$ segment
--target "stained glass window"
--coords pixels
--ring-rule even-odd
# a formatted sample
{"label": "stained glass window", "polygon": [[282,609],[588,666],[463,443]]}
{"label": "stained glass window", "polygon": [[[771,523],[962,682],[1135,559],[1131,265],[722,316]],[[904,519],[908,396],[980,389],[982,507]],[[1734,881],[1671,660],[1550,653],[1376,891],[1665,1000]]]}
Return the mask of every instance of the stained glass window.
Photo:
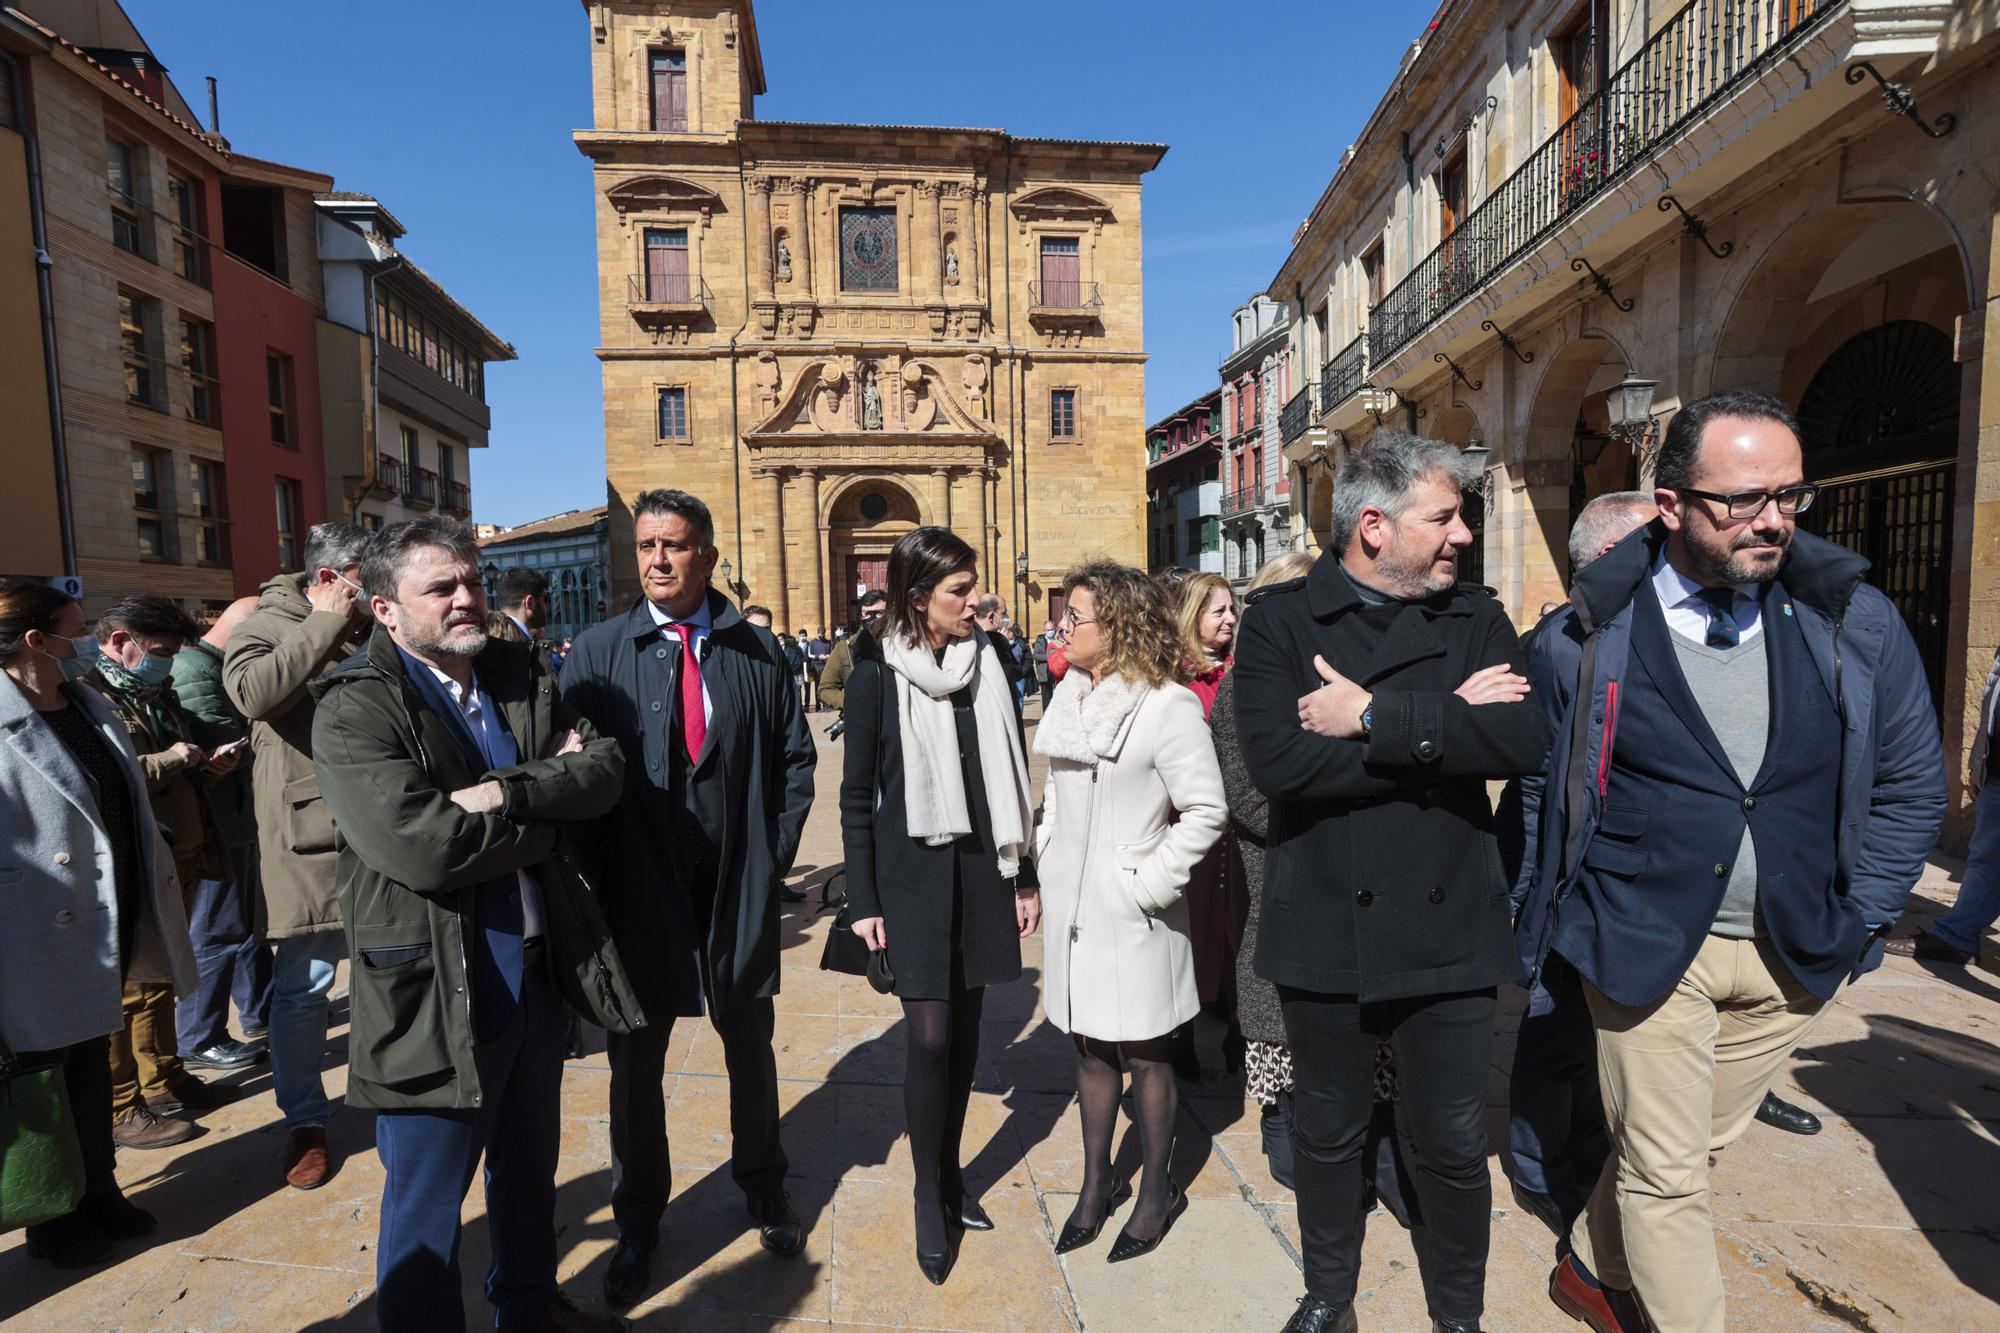
{"label": "stained glass window", "polygon": [[896,292],[898,288],[898,264],[896,211],[892,208],[845,208],[840,211],[840,256],[841,288],[846,291],[865,292]]}

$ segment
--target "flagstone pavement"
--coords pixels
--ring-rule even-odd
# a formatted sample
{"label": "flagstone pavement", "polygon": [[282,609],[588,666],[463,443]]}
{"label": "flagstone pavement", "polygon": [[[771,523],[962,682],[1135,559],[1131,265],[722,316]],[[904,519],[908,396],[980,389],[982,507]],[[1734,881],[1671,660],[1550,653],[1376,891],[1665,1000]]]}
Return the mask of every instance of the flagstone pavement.
{"label": "flagstone pavement", "polygon": [[[1174,1167],[1193,1203],[1157,1253],[1113,1268],[1104,1261],[1116,1222],[1095,1245],[1058,1259],[1050,1244],[1080,1185],[1079,1138],[1067,1044],[1039,1012],[1040,941],[1029,942],[1024,979],[989,996],[979,1077],[966,1135],[968,1170],[998,1229],[968,1236],[949,1284],[932,1289],[915,1269],[899,1085],[903,1045],[896,1002],[816,966],[830,914],[817,912],[819,886],[839,868],[838,743],[821,742],[818,799],[793,881],[816,891],[812,903],[785,910],[786,966],[776,1036],[792,1199],[810,1231],[804,1255],[785,1261],[760,1251],[727,1170],[727,1088],[718,1041],[698,1020],[677,1026],[666,1075],[675,1188],[652,1289],[634,1313],[636,1327],[734,1330],[814,1325],[949,1330],[1279,1329],[1302,1291],[1295,1195],[1272,1181],[1260,1151],[1256,1107],[1224,1081],[1186,1089]],[[1966,1330],[2000,1327],[2000,987],[1991,971],[1934,970],[1895,960],[1842,998],[1783,1074],[1777,1090],[1825,1117],[1824,1134],[1800,1139],[1757,1124],[1719,1160],[1712,1180],[1716,1230],[1733,1328],[1751,1330]],[[0,1327],[44,1330],[342,1330],[370,1328],[380,1172],[368,1113],[342,1112],[330,1131],[339,1173],[315,1193],[285,1189],[267,1068],[237,1078],[245,1097],[203,1118],[203,1134],[174,1150],[120,1153],[119,1176],[129,1195],[159,1216],[161,1229],[98,1270],[62,1275],[24,1254],[19,1233],[0,1237]],[[615,1234],[609,1211],[608,1070],[601,1045],[566,1067],[558,1214],[560,1278],[581,1303],[594,1304]],[[1554,1237],[1511,1203],[1497,1150],[1486,1328],[1497,1330],[1577,1329],[1546,1298]],[[1379,1208],[1370,1220],[1357,1310],[1364,1330],[1429,1328],[1410,1238]],[[475,1186],[466,1203],[462,1262],[469,1319],[488,1324],[481,1288],[488,1250],[482,1196]],[[1488,1084],[1489,1134],[1505,1143],[1505,1079],[1521,997],[1507,996]],[[1923,912],[1950,901],[1960,866],[1940,859],[1925,878]],[[344,1087],[345,1003],[337,998],[327,1077],[334,1095]],[[1135,1167],[1138,1144],[1128,1122],[1121,1130],[1121,1166]]]}

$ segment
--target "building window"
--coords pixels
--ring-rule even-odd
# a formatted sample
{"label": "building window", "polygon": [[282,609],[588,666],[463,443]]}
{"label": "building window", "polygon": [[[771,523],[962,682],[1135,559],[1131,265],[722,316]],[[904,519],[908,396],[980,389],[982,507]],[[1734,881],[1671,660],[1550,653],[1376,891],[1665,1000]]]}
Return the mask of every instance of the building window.
{"label": "building window", "polygon": [[1372,310],[1382,301],[1384,276],[1383,269],[1383,245],[1379,239],[1360,257],[1368,310]]}
{"label": "building window", "polygon": [[406,472],[411,471],[420,466],[419,446],[419,434],[417,428],[404,424],[399,426],[399,434],[402,451],[402,459]]}
{"label": "building window", "polygon": [[183,318],[181,328],[181,359],[185,385],[184,413],[188,419],[211,425],[217,424],[218,395],[216,381],[213,376],[214,356],[213,327],[203,321]]}
{"label": "building window", "polygon": [[119,248],[134,254],[144,255],[134,149],[130,145],[118,139],[107,136],[105,140],[107,183],[112,199],[112,239]]}
{"label": "building window", "polygon": [[302,506],[300,486],[297,481],[280,478],[274,482],[279,570],[287,572],[298,571],[301,559],[301,522]]}
{"label": "building window", "polygon": [[193,458],[189,468],[189,492],[196,562],[204,565],[227,566],[226,530],[224,526],[223,479],[221,463]]}
{"label": "building window", "polygon": [[685,440],[689,438],[687,392],[686,387],[662,387],[658,392],[658,435],[661,440]]}
{"label": "building window", "polygon": [[203,283],[201,217],[201,198],[199,185],[183,176],[171,175],[168,186],[173,208],[173,239],[176,269],[184,278],[197,283]]}
{"label": "building window", "polygon": [[1446,161],[1438,176],[1440,204],[1440,240],[1449,240],[1464,221],[1468,208],[1468,171],[1466,151],[1462,145]]}
{"label": "building window", "polygon": [[383,526],[381,515],[370,512],[362,512],[359,517],[360,526],[365,530],[371,532],[379,532]]}
{"label": "building window", "polygon": [[690,298],[690,282],[688,236],[686,229],[647,228],[644,234],[646,265],[645,282],[647,301],[659,303],[686,303]]}
{"label": "building window", "polygon": [[141,559],[170,560],[168,507],[165,489],[169,456],[164,451],[134,445],[131,450],[130,461],[138,551]]}
{"label": "building window", "polygon": [[850,292],[895,292],[899,290],[896,210],[892,208],[857,208],[841,208],[839,219],[841,289]]}
{"label": "building window", "polygon": [[127,398],[132,402],[150,407],[157,405],[155,376],[153,370],[155,359],[150,353],[147,329],[148,301],[120,292],[118,298],[121,349]]}
{"label": "building window", "polygon": [[1077,428],[1077,404],[1078,390],[1074,388],[1057,388],[1050,391],[1050,434],[1052,439],[1067,440],[1076,438]]}
{"label": "building window", "polygon": [[686,66],[685,51],[666,50],[649,53],[651,111],[651,128],[658,132],[685,132],[688,128]]}
{"label": "building window", "polygon": [[290,448],[297,446],[293,408],[295,388],[291,358],[278,353],[267,353],[267,388],[269,407],[270,440],[274,444]]}
{"label": "building window", "polygon": [[227,252],[283,282],[288,280],[287,243],[284,192],[278,187],[259,185],[225,183],[222,187],[222,243]]}
{"label": "building window", "polygon": [[1043,237],[1040,242],[1040,278],[1042,287],[1040,305],[1052,307],[1077,308],[1084,303],[1081,289],[1080,246],[1077,237]]}

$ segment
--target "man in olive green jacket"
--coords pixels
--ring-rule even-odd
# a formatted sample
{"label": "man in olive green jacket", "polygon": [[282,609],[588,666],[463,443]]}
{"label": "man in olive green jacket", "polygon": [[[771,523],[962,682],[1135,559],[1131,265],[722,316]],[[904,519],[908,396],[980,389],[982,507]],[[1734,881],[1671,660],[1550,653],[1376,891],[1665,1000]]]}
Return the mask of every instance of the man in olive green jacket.
{"label": "man in olive green jacket", "polygon": [[252,722],[253,791],[267,936],[274,946],[269,1045],[274,1095],[288,1129],[281,1170],[289,1186],[314,1189],[331,1176],[325,1126],[333,1111],[322,1081],[331,988],[345,947],[334,889],[333,833],[312,768],[311,733],[314,708],[306,683],[359,648],[368,610],[358,595],[361,552],[371,534],[353,523],[322,523],[308,532],[304,572],[276,575],[263,586],[256,611],[233,632],[225,652],[223,679],[230,701]]}
{"label": "man in olive green jacket", "polygon": [[351,999],[349,1102],[377,1109],[376,1142],[385,1173],[378,1247],[377,1318],[384,1329],[466,1328],[456,1256],[463,1196],[483,1155],[492,1263],[487,1289],[501,1328],[614,1329],[623,1321],[578,1310],[555,1287],[554,1207],[565,1027],[562,999],[612,1030],[629,1031],[639,1013],[592,890],[567,842],[564,826],[606,815],[622,797],[623,754],[564,703],[526,645],[488,638],[482,575],[472,531],[451,519],[432,517],[391,525],[369,541],[360,571],[377,627],[364,650],[311,683],[318,702],[311,739],[320,792],[336,827],[336,884],[349,940]]}

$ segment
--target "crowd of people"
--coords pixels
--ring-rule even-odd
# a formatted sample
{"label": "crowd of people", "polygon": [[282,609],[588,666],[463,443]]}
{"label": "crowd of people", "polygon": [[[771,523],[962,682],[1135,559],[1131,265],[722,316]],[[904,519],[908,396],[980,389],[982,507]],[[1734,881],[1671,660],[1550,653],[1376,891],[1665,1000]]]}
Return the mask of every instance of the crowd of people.
{"label": "crowd of people", "polygon": [[2000,897],[1971,873],[1959,912],[1913,943],[1888,941],[1945,813],[1943,752],[1913,640],[1859,557],[1796,528],[1814,498],[1790,413],[1768,396],[1726,391],[1681,408],[1661,445],[1654,491],[1606,495],[1580,513],[1571,540],[1572,595],[1520,638],[1498,598],[1457,578],[1479,477],[1454,446],[1380,430],[1339,468],[1328,552],[1279,556],[1239,601],[1222,576],[1087,562],[1062,579],[1061,618],[1026,638],[958,534],[923,526],[898,541],[853,633],[785,635],[714,587],[714,523],[698,497],[655,489],[634,501],[639,600],[561,647],[546,642],[547,584],[510,570],[490,614],[472,534],[450,519],[312,529],[305,564],[199,629],[164,597],[128,597],[87,625],[77,603],[39,583],[0,584],[0,810],[12,928],[0,938],[0,1032],[18,1067],[61,1067],[83,1164],[76,1207],[29,1228],[30,1250],[63,1267],[97,1264],[154,1220],[118,1190],[114,1152],[180,1143],[229,1090],[196,1074],[271,1061],[290,1187],[327,1180],[326,997],[344,960],[351,990],[346,1106],[373,1109],[383,1170],[376,1315],[383,1328],[460,1327],[459,1209],[482,1159],[493,1256],[485,1288],[501,1328],[622,1327],[558,1290],[553,1222],[562,1065],[578,1017],[607,1031],[615,1243],[601,1295],[615,1311],[647,1293],[672,1190],[662,1071],[675,1020],[707,1016],[728,1069],[732,1175],[765,1249],[797,1256],[805,1228],[787,1200],[774,1046],[781,899],[815,792],[811,709],[838,712],[847,930],[903,1013],[914,1260],[931,1283],[947,1282],[966,1235],[994,1228],[962,1168],[986,988],[1022,977],[1022,940],[1043,933],[1042,1012],[1072,1042],[1085,1175],[1054,1249],[1086,1250],[1125,1198],[1112,1150],[1128,1092],[1141,1164],[1107,1262],[1138,1260],[1164,1243],[1188,1201],[1170,1166],[1191,1025],[1217,1021],[1256,1104],[1272,1176],[1297,1190],[1305,1288],[1286,1333],[1352,1331],[1364,1225],[1376,1201],[1412,1229],[1435,1329],[1480,1327],[1492,1215],[1484,1105],[1501,986],[1530,988],[1510,1079],[1513,1195],[1555,1232],[1551,1299],[1597,1332],[1721,1330],[1725,1311],[1707,1201],[1708,1162],[1757,1116],[1802,1133],[1818,1125],[1769,1089],[1830,1002],[1894,948],[1964,962]]}

